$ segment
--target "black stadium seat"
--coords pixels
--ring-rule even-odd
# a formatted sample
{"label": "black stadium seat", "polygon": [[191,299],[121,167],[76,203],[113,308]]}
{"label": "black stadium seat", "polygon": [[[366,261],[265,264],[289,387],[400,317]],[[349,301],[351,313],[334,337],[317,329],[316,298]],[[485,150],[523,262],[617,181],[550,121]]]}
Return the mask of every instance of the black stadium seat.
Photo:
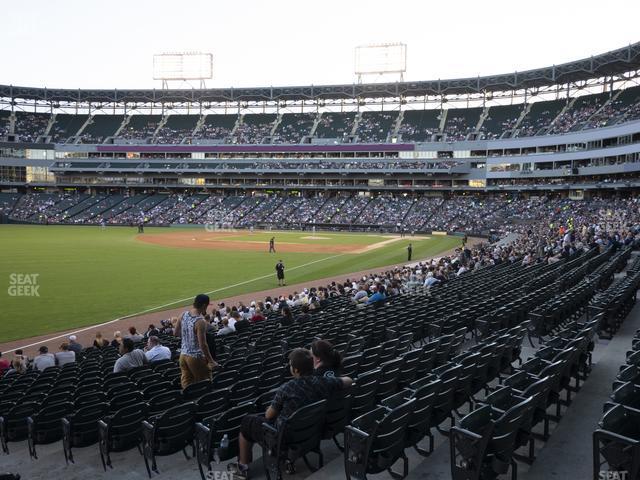
{"label": "black stadium seat", "polygon": [[99,447],[102,464],[105,471],[107,466],[112,467],[110,453],[129,450],[134,447],[140,448],[140,444],[142,432],[142,422],[147,416],[148,407],[145,403],[139,402],[120,409],[112,415],[107,416],[98,422],[99,428]]}
{"label": "black stadium seat", "polygon": [[98,426],[98,422],[108,414],[109,407],[107,403],[95,403],[79,408],[75,407],[75,412],[62,419],[63,449],[66,462],[74,462],[72,449],[85,447],[96,444],[99,439]]}
{"label": "black stadium seat", "polygon": [[262,444],[263,463],[268,480],[282,480],[282,465],[285,464],[287,473],[295,473],[295,460],[302,458],[310,469],[315,470],[308,461],[307,455],[312,452],[318,455],[318,468],[323,467],[323,456],[320,447],[324,425],[324,421],[327,405],[327,400],[322,400],[297,409],[289,417],[281,419],[276,427],[267,422],[263,423],[264,438]]}
{"label": "black stadium seat", "polygon": [[183,451],[186,458],[190,458],[185,451],[187,446],[194,448],[194,431],[196,406],[192,401],[165,410],[161,415],[150,417],[142,422],[142,448],[145,464],[149,477],[151,477],[152,471],[159,474],[155,456],[164,456]]}
{"label": "black stadium seat", "polygon": [[[368,474],[377,474],[387,470],[396,478],[405,478],[408,473],[408,460],[404,452],[405,444],[406,430],[415,407],[415,400],[411,399],[392,408],[379,407],[366,414],[354,419],[345,430],[345,469],[347,478],[366,479]],[[403,463],[403,469],[401,473],[392,472],[392,467],[400,458]]]}

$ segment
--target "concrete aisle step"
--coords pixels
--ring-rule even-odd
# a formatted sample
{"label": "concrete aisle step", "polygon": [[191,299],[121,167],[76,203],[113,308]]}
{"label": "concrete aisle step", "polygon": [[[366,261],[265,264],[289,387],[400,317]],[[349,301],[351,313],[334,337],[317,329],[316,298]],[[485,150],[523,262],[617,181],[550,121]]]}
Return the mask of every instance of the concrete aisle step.
{"label": "concrete aisle step", "polygon": [[602,414],[603,405],[608,399],[611,392],[611,387],[620,367],[625,361],[625,353],[631,349],[632,338],[636,330],[640,329],[640,304],[637,304],[623,323],[621,328],[603,350],[602,354],[593,367],[592,372],[580,391],[575,396],[572,404],[527,474],[522,476],[520,480],[546,480],[550,478],[567,479],[592,479],[592,434]]}

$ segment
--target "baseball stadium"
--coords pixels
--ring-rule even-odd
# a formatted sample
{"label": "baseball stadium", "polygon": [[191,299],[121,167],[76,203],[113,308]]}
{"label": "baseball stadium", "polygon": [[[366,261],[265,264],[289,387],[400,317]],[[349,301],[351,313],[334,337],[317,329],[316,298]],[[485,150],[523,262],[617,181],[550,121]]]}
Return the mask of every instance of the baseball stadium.
{"label": "baseball stadium", "polygon": [[[3,69],[0,88],[0,318],[0,480],[79,479],[368,479],[536,480],[545,478],[640,480],[640,312],[636,305],[640,271],[640,42],[558,63],[525,70],[471,77],[407,80],[407,45],[395,42],[356,47],[355,82],[293,86],[211,87],[213,54],[195,52],[155,54],[154,78],[162,88],[49,88],[46,77],[30,86],[12,85],[12,68]],[[392,64],[366,66],[374,58],[394,58]]]}

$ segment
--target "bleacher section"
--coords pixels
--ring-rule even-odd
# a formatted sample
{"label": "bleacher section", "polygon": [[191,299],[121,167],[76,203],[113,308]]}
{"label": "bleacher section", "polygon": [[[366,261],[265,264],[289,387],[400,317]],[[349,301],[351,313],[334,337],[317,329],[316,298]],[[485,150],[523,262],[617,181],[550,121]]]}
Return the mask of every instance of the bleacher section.
{"label": "bleacher section", "polygon": [[331,223],[336,224],[352,224],[357,222],[360,216],[368,206],[370,199],[369,197],[359,196],[353,196],[348,198],[346,202],[340,206],[335,215],[331,219]]}
{"label": "bleacher section", "polygon": [[589,119],[593,115],[605,104],[610,97],[610,93],[600,93],[602,94],[582,96],[576,99],[572,106],[564,111],[556,120],[549,131],[550,134],[557,134],[580,130]]}
{"label": "bleacher section", "polygon": [[[222,227],[224,219],[241,204],[245,197],[233,196],[229,196],[227,197],[209,197],[214,200],[209,200],[210,206],[207,210],[198,217],[203,224],[207,225],[212,225]],[[202,202],[201,206],[206,207],[208,203]],[[196,210],[192,214],[197,215]]]}
{"label": "bleacher section", "polygon": [[343,140],[350,134],[355,120],[356,114],[354,113],[346,113],[326,112],[322,114],[315,133],[318,138]]}
{"label": "bleacher section", "polygon": [[170,115],[167,121],[161,129],[157,133],[154,139],[154,142],[160,144],[180,144],[186,138],[191,136],[199,119],[198,115],[183,115],[178,114],[174,115]]}
{"label": "bleacher section", "polygon": [[242,117],[242,121],[238,126],[234,134],[237,143],[253,144],[254,143],[263,143],[263,140],[270,135],[277,117],[275,114],[247,114]]}
{"label": "bleacher section", "polygon": [[439,132],[441,110],[408,110],[404,112],[403,122],[399,129],[398,133],[402,141],[409,142],[423,142],[432,141],[433,135]]}
{"label": "bleacher section", "polygon": [[317,115],[313,113],[286,113],[282,115],[281,120],[276,129],[274,142],[279,144],[286,143],[297,144],[301,142],[304,136],[309,136]]}
{"label": "bleacher section", "polygon": [[10,118],[11,112],[8,110],[0,110],[0,138],[4,137],[6,134],[10,133]]}
{"label": "bleacher section", "polygon": [[265,221],[272,222],[271,214],[281,207],[281,206],[286,199],[278,197],[268,197],[261,200],[252,210],[242,217],[238,224],[240,227],[248,227],[254,224]]}
{"label": "bleacher section", "polygon": [[19,137],[20,141],[27,142],[36,142],[40,136],[44,135],[50,120],[50,115],[43,113],[30,113],[16,112],[15,132]]}
{"label": "bleacher section", "polygon": [[152,138],[158,126],[162,119],[162,115],[147,115],[137,114],[131,116],[129,121],[120,133],[119,138],[126,140],[139,141],[143,141]]}
{"label": "bleacher section", "polygon": [[489,108],[488,114],[481,126],[480,131],[483,137],[489,139],[495,139],[502,138],[505,133],[511,134],[523,110],[523,105],[502,105],[500,106],[493,106]]}
{"label": "bleacher section", "polygon": [[358,137],[357,141],[361,143],[384,143],[389,142],[394,127],[397,120],[398,112],[363,112],[356,131]]}
{"label": "bleacher section", "polygon": [[72,137],[76,136],[79,131],[88,119],[88,115],[84,114],[80,114],[76,115],[72,114],[57,114],[53,125],[50,131],[51,141],[55,143],[65,143]]}
{"label": "bleacher section", "polygon": [[409,209],[413,204],[413,199],[400,197],[398,198],[378,197],[371,200],[367,206],[355,220],[354,224],[367,225],[384,225],[388,227],[394,228],[402,223]]}
{"label": "bleacher section", "polygon": [[517,130],[516,137],[527,137],[544,134],[547,128],[555,119],[566,104],[566,100],[555,100],[553,101],[538,102],[532,104],[530,110],[523,119]]}
{"label": "bleacher section", "polygon": [[125,118],[125,115],[117,115],[97,114],[92,117],[91,122],[86,126],[81,135],[81,143],[88,144],[97,144],[102,143],[109,137],[113,137],[122,124]]}
{"label": "bleacher section", "polygon": [[415,199],[413,205],[405,218],[404,223],[410,231],[420,231],[441,206],[443,202],[443,198],[431,197],[423,197],[419,199]]}
{"label": "bleacher section", "polygon": [[9,215],[13,210],[17,202],[21,198],[22,194],[18,193],[0,193],[0,216],[5,215],[3,214]]}
{"label": "bleacher section", "polygon": [[467,139],[469,134],[474,133],[482,112],[483,108],[473,108],[457,109],[449,109],[447,112],[446,122],[443,131],[446,136],[447,141],[459,141]]}
{"label": "bleacher section", "polygon": [[107,220],[109,224],[115,224],[130,225],[137,224],[141,219],[149,222],[150,215],[147,213],[159,204],[168,200],[169,195],[155,194],[142,199],[130,208],[117,213]]}
{"label": "bleacher section", "polygon": [[[79,143],[102,143],[117,132],[126,123],[115,140],[142,142],[149,140],[159,144],[179,144],[191,136],[193,141],[219,143],[225,140],[240,144],[272,143],[279,144],[297,144],[313,133],[316,138],[352,142],[350,135],[354,134],[359,143],[389,143],[395,131],[399,112],[366,111],[359,114],[352,112],[292,113],[274,114],[207,114],[201,126],[199,114],[172,114],[156,134],[163,115],[134,114],[128,119],[120,114],[96,114],[81,132]],[[531,103],[528,112],[518,124],[521,114],[528,105],[520,104],[491,106],[480,125],[479,138],[490,139],[558,134],[613,125],[640,119],[640,86],[634,86],[622,90],[581,96],[575,99],[548,100]],[[463,141],[474,133],[483,112],[482,108],[448,108],[446,120],[441,131],[441,110],[437,109],[402,111],[403,119],[398,128],[396,141],[413,142],[445,141]],[[23,142],[34,142],[45,134],[50,118],[48,113],[17,112],[14,132],[9,132],[11,113],[0,109],[0,135],[16,133]],[[49,133],[53,143],[64,143],[78,134],[88,118],[86,114],[58,113]],[[562,111],[570,101],[573,106]],[[358,117],[357,129],[352,131]],[[313,131],[318,115],[320,119]]]}
{"label": "bleacher section", "polygon": [[596,128],[599,126],[607,126],[634,120],[640,119],[640,85],[623,90],[617,97],[599,117],[601,122],[593,122],[590,128]]}
{"label": "bleacher section", "polygon": [[230,135],[237,121],[237,115],[217,115],[211,114],[206,116],[205,120],[201,128],[197,132],[195,136],[197,139],[210,140],[223,140]]}

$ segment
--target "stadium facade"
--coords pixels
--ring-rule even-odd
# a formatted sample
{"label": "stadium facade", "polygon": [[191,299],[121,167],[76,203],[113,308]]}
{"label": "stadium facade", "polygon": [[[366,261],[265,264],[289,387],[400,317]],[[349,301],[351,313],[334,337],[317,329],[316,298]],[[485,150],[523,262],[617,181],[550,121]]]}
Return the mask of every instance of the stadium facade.
{"label": "stadium facade", "polygon": [[[136,203],[128,198],[162,194],[305,198],[328,198],[344,195],[364,197],[442,197],[474,193],[480,195],[539,195],[551,193],[581,200],[595,194],[631,195],[640,187],[640,42],[624,48],[566,64],[522,72],[474,78],[412,82],[321,86],[191,90],[77,90],[0,86],[0,186],[5,196],[5,211],[10,215],[12,194],[74,192],[87,196],[119,195],[129,209]],[[87,219],[97,218],[120,202],[105,200]]]}

